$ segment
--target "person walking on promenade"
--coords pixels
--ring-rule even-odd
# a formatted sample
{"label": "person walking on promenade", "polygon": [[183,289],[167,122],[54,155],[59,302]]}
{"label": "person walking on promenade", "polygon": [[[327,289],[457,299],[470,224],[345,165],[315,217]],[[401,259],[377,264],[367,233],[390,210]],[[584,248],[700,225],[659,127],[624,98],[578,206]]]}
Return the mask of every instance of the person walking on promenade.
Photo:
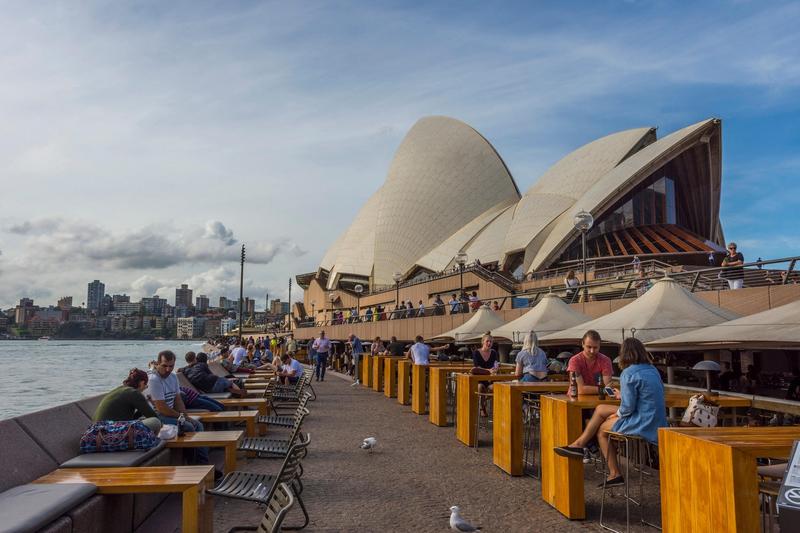
{"label": "person walking on promenade", "polygon": [[348,338],[348,340],[352,350],[353,366],[353,371],[354,381],[352,385],[353,386],[360,384],[359,376],[361,357],[363,353],[363,346],[361,340],[356,335],[351,333]]}
{"label": "person walking on promenade", "polygon": [[605,485],[620,485],[624,483],[617,459],[615,445],[607,438],[610,431],[641,437],[652,443],[657,443],[658,428],[667,426],[664,388],[659,372],[652,364],[646,349],[640,340],[631,337],[624,340],[620,349],[620,361],[619,365],[622,369],[620,381],[621,390],[614,389],[614,396],[621,401],[619,406],[607,404],[598,405],[582,434],[568,446],[554,448],[557,454],[566,457],[582,459],[584,455],[584,449],[596,434],[609,470]]}
{"label": "person walking on promenade", "polygon": [[327,361],[331,346],[331,341],[325,336],[325,332],[324,330],[320,332],[320,337],[318,338],[311,344],[316,354],[315,375],[316,381],[324,381],[325,373],[327,366]]}

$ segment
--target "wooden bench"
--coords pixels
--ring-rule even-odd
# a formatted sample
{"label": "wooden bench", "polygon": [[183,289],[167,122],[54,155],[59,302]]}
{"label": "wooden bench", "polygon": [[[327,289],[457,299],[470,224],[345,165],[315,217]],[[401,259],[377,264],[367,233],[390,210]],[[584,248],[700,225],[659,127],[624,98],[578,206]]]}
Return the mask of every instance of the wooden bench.
{"label": "wooden bench", "polygon": [[214,487],[214,469],[212,465],[201,466],[169,466],[118,468],[58,469],[34,481],[34,483],[59,484],[89,483],[96,486],[99,494],[181,493],[182,497],[182,529],[184,533],[213,532],[213,499],[206,496],[206,490]]}

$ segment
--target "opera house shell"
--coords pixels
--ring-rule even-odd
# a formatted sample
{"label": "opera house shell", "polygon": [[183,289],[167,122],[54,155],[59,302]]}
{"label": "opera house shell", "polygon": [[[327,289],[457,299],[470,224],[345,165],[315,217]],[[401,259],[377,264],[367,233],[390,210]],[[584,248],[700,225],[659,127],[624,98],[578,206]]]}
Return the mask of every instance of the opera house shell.
{"label": "opera house shell", "polygon": [[700,265],[710,251],[723,251],[724,238],[719,220],[721,177],[721,121],[714,118],[698,122],[658,139],[653,126],[617,132],[584,145],[556,162],[522,195],[502,158],[488,141],[469,125],[448,117],[424,117],[411,128],[394,155],[386,180],[361,209],[350,226],[327,251],[316,275],[329,290],[362,282],[372,288],[393,284],[396,271],[405,279],[454,267],[456,255],[463,251],[472,260],[517,275],[573,264],[579,258],[581,235],[574,227],[574,215],[584,209],[592,214],[596,222],[587,237],[589,259],[630,262],[633,256]]}

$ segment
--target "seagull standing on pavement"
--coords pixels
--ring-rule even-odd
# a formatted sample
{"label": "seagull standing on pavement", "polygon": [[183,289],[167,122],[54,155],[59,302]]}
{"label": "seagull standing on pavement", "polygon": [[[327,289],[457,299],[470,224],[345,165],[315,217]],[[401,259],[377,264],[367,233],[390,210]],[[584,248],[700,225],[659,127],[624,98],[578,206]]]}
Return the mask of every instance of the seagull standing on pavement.
{"label": "seagull standing on pavement", "polygon": [[451,514],[449,523],[452,530],[461,532],[466,533],[478,531],[482,528],[476,527],[469,523],[464,520],[460,515],[460,508],[457,506],[450,507]]}
{"label": "seagull standing on pavement", "polygon": [[361,449],[367,450],[371,453],[374,447],[376,446],[377,440],[375,437],[369,437],[364,439],[362,444],[360,445]]}

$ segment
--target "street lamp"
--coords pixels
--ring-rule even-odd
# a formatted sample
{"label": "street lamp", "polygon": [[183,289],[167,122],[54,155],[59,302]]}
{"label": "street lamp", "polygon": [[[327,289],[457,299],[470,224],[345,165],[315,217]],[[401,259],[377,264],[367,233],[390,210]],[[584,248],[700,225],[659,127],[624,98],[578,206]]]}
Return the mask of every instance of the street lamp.
{"label": "street lamp", "polygon": [[363,291],[363,285],[359,284],[358,284],[356,285],[355,285],[354,289],[357,295],[357,309],[356,316],[355,318],[356,322],[360,322],[360,297]]}
{"label": "street lamp", "polygon": [[575,215],[573,220],[575,229],[581,232],[582,238],[582,263],[584,292],[584,302],[588,300],[587,273],[587,268],[586,257],[587,253],[586,246],[586,236],[588,231],[592,228],[594,221],[592,214],[582,210]]}
{"label": "street lamp", "polygon": [[455,260],[459,267],[460,275],[460,290],[462,296],[464,292],[463,281],[463,276],[464,268],[466,264],[468,259],[468,255],[463,251],[456,254]]}
{"label": "street lamp", "polygon": [[393,278],[395,282],[396,286],[396,300],[395,309],[396,311],[398,304],[399,306],[399,284],[402,278],[402,273],[398,271],[397,271],[393,273]]}
{"label": "street lamp", "polygon": [[336,299],[336,294],[332,292],[329,294],[329,298],[331,306],[331,319],[330,324],[332,325],[333,324],[334,310],[334,303]]}

